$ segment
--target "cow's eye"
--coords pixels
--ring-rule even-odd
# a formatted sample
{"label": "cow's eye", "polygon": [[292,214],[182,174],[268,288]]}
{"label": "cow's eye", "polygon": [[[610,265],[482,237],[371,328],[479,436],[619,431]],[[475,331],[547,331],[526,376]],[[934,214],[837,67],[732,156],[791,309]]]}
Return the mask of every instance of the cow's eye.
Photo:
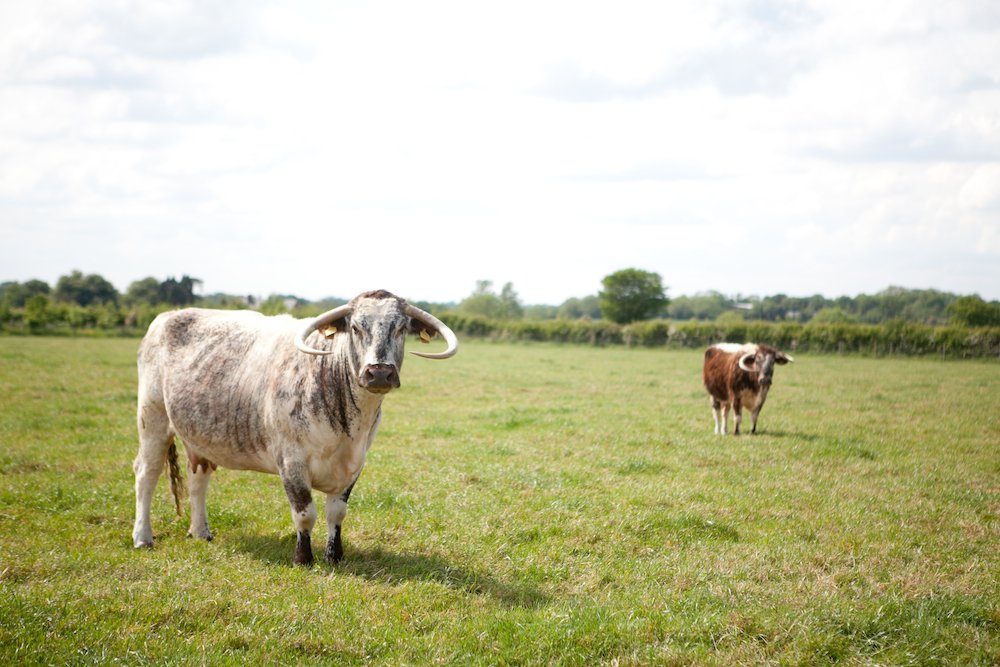
{"label": "cow's eye", "polygon": [[357,325],[352,325],[352,328],[354,335],[360,338],[363,338],[364,334],[362,328]]}

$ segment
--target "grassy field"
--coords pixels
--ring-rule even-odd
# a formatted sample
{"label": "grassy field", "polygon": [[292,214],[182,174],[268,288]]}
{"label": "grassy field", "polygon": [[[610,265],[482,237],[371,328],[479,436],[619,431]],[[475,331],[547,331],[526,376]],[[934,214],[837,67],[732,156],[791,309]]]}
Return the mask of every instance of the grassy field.
{"label": "grassy field", "polygon": [[[187,518],[176,518],[163,479],[152,509],[157,548],[137,551],[131,547],[136,340],[0,338],[0,664],[567,664],[1000,664],[1000,363],[798,355],[796,364],[779,368],[755,437],[715,437],[697,352],[464,342],[458,357],[441,363],[411,357],[402,372],[403,388],[386,399],[381,431],[351,501],[345,528],[345,562],[304,569],[290,566],[295,536],[278,477],[219,470],[208,495],[214,543],[186,539]],[[322,511],[314,544],[326,539]]]}

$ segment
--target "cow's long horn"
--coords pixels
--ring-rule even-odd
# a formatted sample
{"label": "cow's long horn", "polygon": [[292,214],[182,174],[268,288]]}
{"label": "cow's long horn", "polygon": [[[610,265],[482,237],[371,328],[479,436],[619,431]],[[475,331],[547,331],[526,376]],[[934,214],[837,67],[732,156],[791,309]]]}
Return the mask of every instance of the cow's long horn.
{"label": "cow's long horn", "polygon": [[296,337],[294,341],[296,348],[305,353],[315,355],[325,356],[334,353],[330,350],[321,350],[313,348],[306,344],[305,339],[315,331],[338,319],[344,317],[352,312],[352,306],[349,304],[345,304],[322,314],[313,319]]}
{"label": "cow's long horn", "polygon": [[754,372],[754,369],[747,365],[747,359],[754,359],[756,355],[752,354],[747,354],[741,355],[738,362],[739,368],[747,372]]}
{"label": "cow's long horn", "polygon": [[437,353],[427,353],[412,351],[412,354],[431,359],[447,359],[456,354],[458,347],[458,340],[455,334],[448,326],[432,315],[408,303],[405,308],[405,312],[408,316],[421,322],[434,329],[443,336],[447,344],[447,348],[443,352]]}

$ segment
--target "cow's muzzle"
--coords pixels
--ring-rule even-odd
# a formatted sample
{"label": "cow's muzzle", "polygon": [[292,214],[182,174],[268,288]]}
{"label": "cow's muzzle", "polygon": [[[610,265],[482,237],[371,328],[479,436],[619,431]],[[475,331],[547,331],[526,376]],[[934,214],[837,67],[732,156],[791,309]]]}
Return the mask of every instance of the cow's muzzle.
{"label": "cow's muzzle", "polygon": [[372,393],[386,393],[392,390],[400,387],[400,380],[398,371],[395,365],[387,364],[368,364],[362,371],[360,377],[360,385]]}

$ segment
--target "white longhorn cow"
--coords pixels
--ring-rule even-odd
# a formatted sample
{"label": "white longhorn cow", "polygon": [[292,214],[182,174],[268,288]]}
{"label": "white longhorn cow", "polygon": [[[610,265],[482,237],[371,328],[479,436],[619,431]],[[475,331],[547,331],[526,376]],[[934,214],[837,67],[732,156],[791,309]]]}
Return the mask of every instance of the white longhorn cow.
{"label": "white longhorn cow", "polygon": [[185,309],[162,314],[155,319],[139,347],[137,419],[140,445],[135,463],[136,516],[133,533],[134,547],[153,546],[149,506],[165,461],[169,467],[175,503],[180,512],[180,475],[174,438],[181,438],[188,456],[191,518],[189,535],[211,541],[206,508],[206,492],[210,477],[217,466],[279,474],[288,498],[297,535],[294,563],[312,563],[311,535],[317,516],[311,490],[325,492],[328,536],[325,558],[336,563],[342,558],[341,528],[351,491],[358,478],[379,425],[382,400],[389,391],[400,386],[405,334],[418,334],[425,341],[439,333],[448,345],[442,353],[413,353],[436,360],[454,356],[459,343],[453,332],[437,318],[387,291],[365,292],[348,303],[311,320],[297,320],[288,316],[266,317],[255,312]]}

